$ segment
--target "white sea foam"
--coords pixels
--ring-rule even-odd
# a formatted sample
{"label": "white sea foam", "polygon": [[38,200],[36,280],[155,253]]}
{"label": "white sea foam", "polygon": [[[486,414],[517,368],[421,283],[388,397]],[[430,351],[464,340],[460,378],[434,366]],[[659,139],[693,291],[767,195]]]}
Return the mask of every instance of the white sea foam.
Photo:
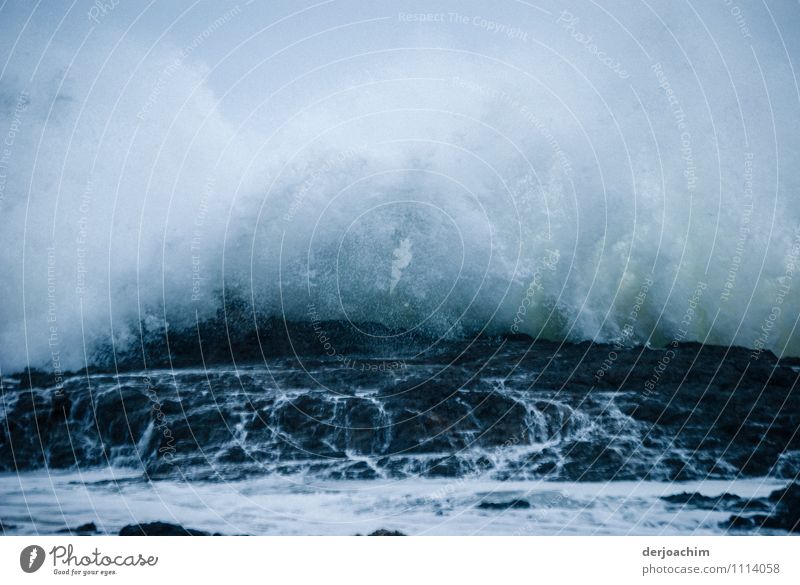
{"label": "white sea foam", "polygon": [[[754,11],[747,17],[755,54],[723,9],[714,39],[726,61],[720,59],[678,11],[661,15],[679,36],[680,48],[652,13],[625,10],[627,29],[649,50],[646,56],[631,37],[597,34],[591,43],[619,61],[628,78],[610,73],[557,22],[558,13],[519,21],[526,42],[483,33],[479,27],[424,29],[393,23],[404,43],[314,69],[295,55],[296,78],[284,89],[262,78],[264,103],[243,103],[213,84],[200,46],[191,52],[114,33],[110,17],[79,51],[77,36],[57,35],[33,21],[2,74],[0,136],[12,136],[3,159],[0,246],[0,365],[5,373],[27,367],[73,369],[96,351],[131,347],[142,332],[174,331],[216,314],[224,291],[253,298],[259,313],[304,319],[311,302],[319,318],[377,322],[442,335],[519,331],[552,338],[616,340],[624,333],[627,342],[663,344],[678,338],[800,354],[800,337],[793,328],[800,309],[800,277],[795,266],[800,238],[797,95],[790,65],[768,13]],[[538,287],[521,323],[514,320],[537,273]],[[11,21],[0,25],[4,51],[9,51],[17,32]],[[538,259],[555,252],[560,259],[551,271],[538,268]],[[644,281],[654,281],[641,308],[635,301]],[[382,28],[364,42],[380,47]],[[419,49],[419,34],[437,48]]]}
{"label": "white sea foam", "polygon": [[[124,525],[160,521],[221,534],[320,535],[341,535],[366,534],[382,527],[409,534],[442,535],[558,535],[642,534],[655,535],[722,534],[720,524],[728,520],[732,512],[703,510],[667,503],[660,497],[695,491],[704,495],[734,494],[744,498],[762,498],[784,485],[765,479],[693,482],[677,484],[653,482],[574,483],[554,482],[502,482],[463,480],[413,480],[393,482],[297,482],[278,477],[265,477],[233,482],[192,482],[190,490],[181,481],[144,482],[120,472],[67,472],[0,474],[0,512],[11,534],[45,534],[95,521],[100,532],[115,534]],[[524,509],[488,510],[479,507],[482,502],[505,502],[523,498],[530,506]],[[60,505],[52,505],[54,496]]]}

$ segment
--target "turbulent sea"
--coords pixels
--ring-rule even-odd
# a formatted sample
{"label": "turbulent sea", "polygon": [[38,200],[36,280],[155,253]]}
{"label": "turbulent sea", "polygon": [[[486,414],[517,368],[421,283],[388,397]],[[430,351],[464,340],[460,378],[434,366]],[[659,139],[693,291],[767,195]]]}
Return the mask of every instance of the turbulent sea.
{"label": "turbulent sea", "polygon": [[381,528],[412,534],[777,533],[800,525],[800,389],[800,84],[800,12],[796,3],[664,2],[458,2],[429,2],[415,9],[379,2],[247,2],[219,15],[198,3],[118,3],[92,20],[78,4],[62,7],[0,2],[0,482],[0,521],[4,533],[113,532],[131,524],[159,521],[222,534],[365,534]]}
{"label": "turbulent sea", "polygon": [[[795,479],[800,461],[798,361],[777,359],[767,351],[753,361],[750,350],[689,344],[668,350],[543,342],[509,338],[447,345],[389,358],[360,353],[345,362],[329,356],[276,356],[259,364],[112,372],[84,372],[65,378],[62,392],[46,387],[47,375],[33,373],[4,379],[0,429],[0,517],[8,533],[51,533],[95,522],[99,531],[115,533],[126,524],[162,521],[224,534],[357,534],[388,527],[409,534],[704,534],[725,532],[732,513],[752,511],[766,496]],[[757,527],[745,532],[781,532]]]}

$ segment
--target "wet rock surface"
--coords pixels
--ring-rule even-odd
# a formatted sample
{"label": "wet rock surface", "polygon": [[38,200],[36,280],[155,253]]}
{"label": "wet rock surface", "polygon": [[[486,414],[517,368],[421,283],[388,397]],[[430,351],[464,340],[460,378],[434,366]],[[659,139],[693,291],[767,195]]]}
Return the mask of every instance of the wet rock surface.
{"label": "wet rock surface", "polygon": [[514,499],[509,501],[497,502],[489,502],[485,501],[481,502],[477,505],[477,508],[485,510],[498,510],[521,509],[528,509],[531,507],[529,502],[526,500]]}
{"label": "wet rock surface", "polygon": [[744,511],[745,510],[768,510],[769,506],[765,502],[760,499],[752,499],[744,498],[731,494],[724,493],[716,496],[708,496],[693,492],[683,492],[683,493],[662,497],[661,499],[671,504],[693,509],[708,510]]}
{"label": "wet rock surface", "polygon": [[517,338],[440,347],[421,356],[395,357],[390,368],[372,353],[354,355],[348,364],[314,354],[300,358],[271,358],[266,365],[126,372],[116,375],[94,372],[66,376],[62,388],[47,386],[48,376],[30,373],[3,380],[5,402],[0,414],[0,471],[115,466],[141,468],[145,476],[232,479],[250,475],[308,473],[326,479],[481,476],[506,480],[539,478],[574,481],[647,480],[667,481],[743,477],[794,478],[800,465],[800,394],[797,368],[765,351],[754,360],[751,350],[687,344],[666,349],[617,349],[604,345],[539,343]]}
{"label": "wet rock surface", "polygon": [[210,533],[173,524],[158,521],[148,523],[128,525],[119,530],[119,536],[210,536]]}
{"label": "wet rock surface", "polygon": [[761,500],[761,504],[771,512],[767,513],[743,514],[733,514],[722,526],[731,530],[777,529],[795,533],[800,532],[800,483],[794,482],[784,488],[773,492],[766,498]]}
{"label": "wet rock surface", "polygon": [[60,534],[83,535],[91,535],[98,534],[99,532],[94,522],[90,522],[73,528],[67,528],[56,531]]}

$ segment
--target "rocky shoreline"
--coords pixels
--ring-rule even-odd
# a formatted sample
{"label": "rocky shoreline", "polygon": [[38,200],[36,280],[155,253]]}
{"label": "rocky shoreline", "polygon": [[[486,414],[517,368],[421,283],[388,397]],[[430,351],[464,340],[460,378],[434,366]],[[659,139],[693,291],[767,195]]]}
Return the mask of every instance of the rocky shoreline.
{"label": "rocky shoreline", "polygon": [[[720,530],[727,534],[748,533],[800,533],[800,482],[792,482],[783,488],[773,491],[765,497],[748,498],[726,493],[711,496],[693,492],[685,492],[661,497],[676,513],[682,509],[730,513],[729,519],[719,523]],[[219,532],[210,532],[163,521],[156,521],[125,525],[116,533],[120,536],[222,536]],[[527,499],[515,498],[508,500],[482,501],[474,507],[485,512],[499,514],[514,510],[528,510],[534,507]],[[76,527],[57,530],[56,535],[87,536],[104,534],[93,521]],[[403,532],[394,529],[380,528],[366,534],[368,536],[407,536]],[[0,523],[0,527],[5,531],[13,529],[12,525]],[[359,532],[354,536],[363,536]]]}
{"label": "rocky shoreline", "polygon": [[677,507],[700,510],[732,512],[729,519],[720,523],[720,527],[729,532],[746,531],[751,532],[766,529],[782,530],[791,533],[800,533],[800,483],[792,482],[783,488],[772,492],[766,497],[749,499],[726,493],[715,496],[706,496],[692,491],[660,498]]}

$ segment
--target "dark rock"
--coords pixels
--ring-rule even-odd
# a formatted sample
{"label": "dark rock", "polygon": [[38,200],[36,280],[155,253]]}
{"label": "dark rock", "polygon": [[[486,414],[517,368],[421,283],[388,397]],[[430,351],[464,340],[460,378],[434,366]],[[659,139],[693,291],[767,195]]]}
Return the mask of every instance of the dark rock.
{"label": "dark rock", "polygon": [[720,526],[728,530],[754,530],[762,525],[761,519],[766,517],[762,515],[751,516],[733,515],[728,520],[728,521],[720,523]]}
{"label": "dark rock", "polygon": [[393,530],[383,529],[378,529],[368,535],[370,536],[406,536],[405,534],[399,531]]}
{"label": "dark rock", "polygon": [[575,481],[603,481],[610,477],[617,479],[628,479],[627,474],[623,473],[627,458],[618,451],[607,444],[600,443],[595,440],[579,440],[569,445],[566,450],[569,456],[563,465],[562,472],[567,479]]}
{"label": "dark rock", "polygon": [[726,493],[716,496],[707,496],[694,492],[681,492],[683,493],[660,497],[661,499],[671,504],[679,505],[691,508],[703,510],[730,510],[739,512],[744,511],[768,510],[770,507],[762,501],[758,499],[749,499]]}
{"label": "dark rock", "polygon": [[[275,418],[279,427],[290,433],[293,439],[292,443],[296,447],[319,456],[328,457],[345,457],[344,451],[332,446],[330,440],[331,426],[328,422],[334,418],[336,405],[331,401],[327,400],[325,396],[317,394],[308,394],[297,397],[282,404],[276,409]],[[229,432],[224,427],[222,431]]]}
{"label": "dark rock", "polygon": [[[264,347],[244,329],[256,317],[248,306],[233,302],[215,322],[201,325],[203,340],[222,362],[241,351],[262,360],[261,351],[281,364],[275,372],[246,368],[235,373],[211,371],[211,376],[175,368],[171,377],[157,373],[116,376],[115,367],[139,367],[109,360],[110,367],[64,377],[62,392],[54,391],[52,376],[28,371],[9,379],[5,410],[0,417],[0,471],[88,468],[107,465],[140,466],[149,477],[193,476],[237,477],[245,473],[317,473],[329,479],[371,479],[375,477],[463,477],[482,470],[501,480],[552,479],[575,481],[645,480],[668,481],[766,476],[794,481],[800,449],[800,390],[791,363],[765,352],[755,361],[747,349],[680,344],[662,375],[653,376],[666,351],[638,348],[619,350],[610,345],[554,343],[507,336],[501,345],[485,337],[474,343],[443,342],[428,353],[412,356],[394,373],[362,371],[358,363],[383,364],[369,356],[399,354],[369,337],[349,344],[350,324],[322,324],[342,355],[365,356],[348,365],[321,355],[319,340],[307,324],[288,324],[292,340],[299,336],[302,348],[288,343],[285,322],[264,323]],[[685,505],[737,512],[772,512],[774,502],[745,508],[730,498],[714,502],[689,495]],[[198,332],[194,326],[184,345],[170,333],[170,351],[183,356],[174,366],[193,363],[191,343],[197,344]],[[158,332],[145,340],[147,355],[168,366],[171,357]],[[230,433],[239,424],[247,437],[246,452]],[[310,390],[306,365],[321,385],[333,392]],[[518,446],[549,444],[543,451],[525,454]],[[232,318],[237,338],[229,341],[224,318]],[[616,356],[609,370],[600,370],[612,350]],[[293,357],[292,346],[302,355],[303,368]],[[275,386],[299,392],[276,393]]]}
{"label": "dark rock", "polygon": [[79,526],[75,528],[67,528],[59,530],[58,533],[61,534],[84,535],[97,534],[98,532],[97,528],[94,522],[90,522]]}
{"label": "dark rock", "polygon": [[776,504],[770,523],[774,527],[778,527],[783,528],[791,532],[800,532],[800,483],[794,482],[783,489],[772,492],[769,497],[770,501]]}
{"label": "dark rock", "polygon": [[186,528],[182,526],[163,522],[150,522],[152,523],[134,524],[125,526],[119,532],[119,536],[211,536],[207,532]]}
{"label": "dark rock", "polygon": [[482,502],[476,507],[480,509],[491,510],[523,509],[530,509],[530,504],[527,500],[515,499],[507,502]]}
{"label": "dark rock", "polygon": [[773,506],[771,514],[733,515],[727,521],[722,523],[721,526],[728,529],[747,529],[751,530],[761,528],[785,530],[789,532],[800,532],[800,483],[794,482],[782,489],[774,491],[766,498],[767,502]]}
{"label": "dark rock", "polygon": [[387,440],[386,436],[385,421],[381,419],[382,414],[378,406],[371,401],[358,398],[347,400],[347,412],[345,422],[346,427],[345,440],[347,449],[362,454],[369,454],[381,451]]}
{"label": "dark rock", "polygon": [[464,473],[467,463],[463,461],[456,456],[448,456],[440,458],[434,459],[423,474],[427,477],[444,477],[449,478],[458,477]]}
{"label": "dark rock", "polygon": [[55,385],[55,379],[54,374],[35,369],[28,368],[16,376],[20,383],[20,388],[24,389],[39,388],[45,388]]}
{"label": "dark rock", "polygon": [[223,451],[220,455],[220,461],[227,463],[242,463],[248,460],[248,456],[245,450],[238,445],[234,445]]}
{"label": "dark rock", "polygon": [[337,480],[374,480],[380,477],[372,467],[366,461],[357,461],[348,465],[343,469],[331,472],[330,477]]}

